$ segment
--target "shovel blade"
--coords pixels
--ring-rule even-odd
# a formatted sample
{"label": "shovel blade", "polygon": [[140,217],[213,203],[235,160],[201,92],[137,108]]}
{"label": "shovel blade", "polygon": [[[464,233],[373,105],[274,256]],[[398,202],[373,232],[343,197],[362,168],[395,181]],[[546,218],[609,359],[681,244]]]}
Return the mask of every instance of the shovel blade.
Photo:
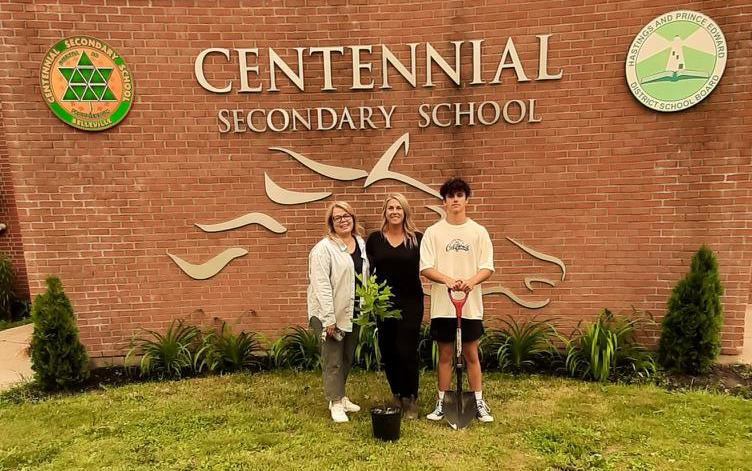
{"label": "shovel blade", "polygon": [[443,411],[446,420],[452,428],[459,429],[467,427],[475,417],[477,412],[475,396],[473,392],[466,392],[446,391],[444,396]]}

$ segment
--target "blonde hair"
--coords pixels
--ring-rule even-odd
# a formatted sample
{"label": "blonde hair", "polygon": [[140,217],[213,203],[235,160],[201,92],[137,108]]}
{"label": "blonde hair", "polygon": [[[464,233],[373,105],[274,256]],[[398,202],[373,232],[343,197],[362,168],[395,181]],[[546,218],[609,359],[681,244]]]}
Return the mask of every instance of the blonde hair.
{"label": "blonde hair", "polygon": [[362,226],[359,225],[357,216],[351,205],[343,201],[335,201],[328,206],[325,218],[325,234],[328,238],[333,239],[337,236],[332,222],[333,211],[335,207],[339,208],[351,216],[353,220],[353,225],[352,234],[362,237],[365,232]]}
{"label": "blonde hair", "polygon": [[387,206],[390,199],[396,200],[402,208],[404,213],[404,217],[402,223],[402,227],[405,234],[407,248],[411,248],[417,244],[416,227],[412,217],[412,210],[406,198],[401,193],[390,193],[384,201],[382,209],[382,218],[381,233],[385,236],[389,224],[386,215]]}

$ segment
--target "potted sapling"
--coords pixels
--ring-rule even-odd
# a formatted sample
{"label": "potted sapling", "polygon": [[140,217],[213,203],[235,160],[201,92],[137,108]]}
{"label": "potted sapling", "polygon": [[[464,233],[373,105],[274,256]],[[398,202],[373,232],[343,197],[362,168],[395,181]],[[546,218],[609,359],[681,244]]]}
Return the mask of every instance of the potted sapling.
{"label": "potted sapling", "polygon": [[[377,367],[380,367],[381,357],[378,342],[378,331],[377,322],[382,322],[386,319],[392,318],[401,319],[400,310],[393,308],[391,287],[384,281],[379,284],[375,274],[364,280],[358,274],[358,278],[362,283],[357,286],[356,293],[361,298],[360,315],[352,321],[360,326],[359,345],[363,345],[367,342],[372,341]],[[387,402],[375,405],[370,409],[374,436],[380,440],[394,441],[398,439],[400,435],[401,416],[402,412],[399,407]]]}

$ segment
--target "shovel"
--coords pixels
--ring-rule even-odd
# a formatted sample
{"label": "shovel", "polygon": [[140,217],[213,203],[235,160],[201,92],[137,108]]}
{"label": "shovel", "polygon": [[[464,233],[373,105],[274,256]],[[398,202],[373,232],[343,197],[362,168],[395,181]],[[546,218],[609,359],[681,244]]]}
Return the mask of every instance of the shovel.
{"label": "shovel", "polygon": [[477,407],[474,392],[462,392],[462,371],[464,368],[462,353],[462,342],[461,327],[462,309],[467,299],[467,295],[465,292],[463,298],[459,300],[452,297],[452,290],[448,289],[449,297],[452,303],[455,307],[457,321],[456,344],[456,358],[455,369],[457,385],[456,391],[446,391],[444,396],[443,409],[445,418],[451,427],[455,429],[467,427],[476,415]]}

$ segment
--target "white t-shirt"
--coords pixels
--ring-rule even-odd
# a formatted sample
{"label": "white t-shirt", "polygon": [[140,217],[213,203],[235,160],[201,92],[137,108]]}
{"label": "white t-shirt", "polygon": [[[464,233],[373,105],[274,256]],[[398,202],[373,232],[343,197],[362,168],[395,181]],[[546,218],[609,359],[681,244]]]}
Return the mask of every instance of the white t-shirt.
{"label": "white t-shirt", "polygon": [[[484,227],[468,218],[464,224],[458,225],[449,224],[444,218],[430,227],[425,232],[420,249],[420,271],[432,268],[447,276],[465,280],[473,276],[481,269],[487,269],[493,272],[493,246],[488,233]],[[454,306],[449,299],[446,284],[431,282],[431,318],[452,318],[456,316]],[[478,284],[469,294],[462,315],[462,319],[483,319],[482,287]]]}

